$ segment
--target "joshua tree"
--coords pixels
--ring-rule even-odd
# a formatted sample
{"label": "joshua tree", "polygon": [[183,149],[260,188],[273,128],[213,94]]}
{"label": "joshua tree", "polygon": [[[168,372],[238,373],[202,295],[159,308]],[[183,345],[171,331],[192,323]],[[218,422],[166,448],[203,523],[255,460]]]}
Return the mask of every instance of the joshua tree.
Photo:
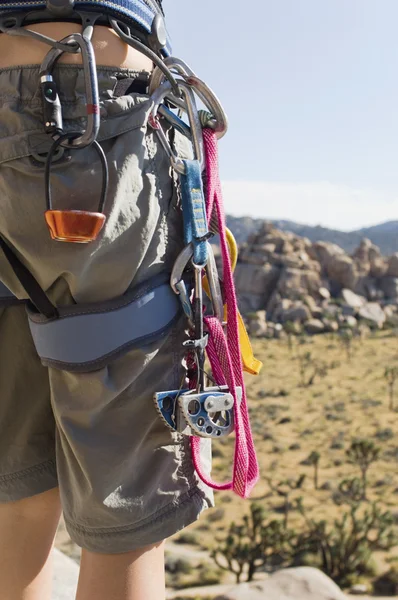
{"label": "joshua tree", "polygon": [[350,576],[359,572],[366,572],[369,562],[374,552],[378,550],[389,550],[397,544],[398,540],[396,529],[393,525],[393,517],[390,512],[382,510],[378,504],[374,503],[365,511],[360,510],[360,505],[356,504],[351,506],[330,524],[326,520],[316,521],[307,517],[303,502],[299,501],[298,508],[307,523],[307,531],[299,537],[296,543],[298,548],[319,554],[321,561],[321,569],[339,585],[346,584]]}
{"label": "joshua tree", "polygon": [[327,364],[322,361],[313,359],[311,352],[307,352],[303,353],[299,353],[298,356],[300,374],[301,386],[306,387],[313,385],[316,377],[318,376],[321,378],[325,377],[328,372]]}
{"label": "joshua tree", "polygon": [[363,487],[362,499],[366,501],[367,485],[367,475],[370,465],[377,460],[380,454],[380,448],[375,445],[373,441],[365,439],[352,440],[350,447],[346,452],[347,457],[349,462],[356,465],[360,468],[362,477],[362,489]]}
{"label": "joshua tree", "polygon": [[212,551],[212,557],[217,565],[222,569],[234,573],[239,584],[245,574],[247,581],[252,581],[254,575],[257,570],[267,565],[274,557],[286,561],[291,555],[291,547],[290,540],[295,534],[286,530],[282,522],[277,520],[266,521],[264,508],[257,504],[252,504],[250,508],[250,514],[245,516],[241,525],[231,524],[227,536],[221,543],[220,547]]}
{"label": "joshua tree", "polygon": [[348,362],[351,362],[353,351],[353,330],[347,327],[342,329],[339,333],[339,337],[342,344],[346,351]]}
{"label": "joshua tree", "polygon": [[291,508],[290,499],[292,492],[302,488],[304,481],[306,476],[302,473],[297,480],[289,479],[281,481],[276,484],[272,482],[271,478],[267,478],[268,483],[272,491],[278,495],[284,498],[284,505],[283,509],[284,513],[284,526],[286,530],[288,527],[289,513]]}
{"label": "joshua tree", "polygon": [[395,382],[398,377],[398,366],[390,366],[385,368],[384,376],[387,381],[389,393],[389,406],[390,410],[394,410],[394,394]]}
{"label": "joshua tree", "polygon": [[341,481],[338,487],[338,491],[333,495],[333,500],[335,504],[339,506],[343,504],[348,504],[352,506],[358,505],[363,499],[363,485],[361,479],[357,478],[352,478],[350,479],[345,479]]}
{"label": "joshua tree", "polygon": [[307,460],[309,464],[313,466],[314,468],[314,486],[317,491],[318,488],[319,479],[318,477],[319,473],[319,469],[320,453],[317,451],[312,451]]}

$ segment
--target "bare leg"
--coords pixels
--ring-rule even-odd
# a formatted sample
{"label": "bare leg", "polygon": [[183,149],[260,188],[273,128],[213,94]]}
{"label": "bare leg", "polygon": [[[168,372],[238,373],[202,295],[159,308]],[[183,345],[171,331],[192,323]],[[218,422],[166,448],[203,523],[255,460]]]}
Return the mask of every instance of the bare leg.
{"label": "bare leg", "polygon": [[76,600],[165,600],[164,549],[164,543],[128,553],[112,555],[96,554],[83,550],[82,557],[78,590]]}
{"label": "bare leg", "polygon": [[1,600],[50,600],[51,594],[52,571],[49,557],[61,512],[58,490],[57,488],[39,495],[12,503],[0,504],[0,572]]}

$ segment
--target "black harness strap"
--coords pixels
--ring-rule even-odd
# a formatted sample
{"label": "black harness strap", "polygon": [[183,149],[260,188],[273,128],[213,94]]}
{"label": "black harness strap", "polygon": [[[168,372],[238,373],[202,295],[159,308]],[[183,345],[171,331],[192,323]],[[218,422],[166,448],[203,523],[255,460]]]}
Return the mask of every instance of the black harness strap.
{"label": "black harness strap", "polygon": [[10,265],[19,281],[29,297],[32,303],[40,313],[49,319],[58,318],[58,313],[57,309],[52,303],[39,284],[24,264],[18,258],[1,236],[0,237],[0,245]]}

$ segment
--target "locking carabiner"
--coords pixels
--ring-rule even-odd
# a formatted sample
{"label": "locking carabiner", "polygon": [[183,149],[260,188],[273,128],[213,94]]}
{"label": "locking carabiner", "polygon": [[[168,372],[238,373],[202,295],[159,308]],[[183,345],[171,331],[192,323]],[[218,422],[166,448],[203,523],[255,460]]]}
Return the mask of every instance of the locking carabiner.
{"label": "locking carabiner", "polygon": [[[87,126],[85,131],[77,137],[65,138],[67,142],[60,145],[67,148],[84,148],[90,146],[97,138],[100,125],[100,116],[99,97],[95,55],[90,38],[80,34],[70,34],[60,42],[65,45],[79,48],[82,55],[87,103]],[[46,132],[51,134],[54,138],[62,133],[62,111],[56,86],[52,74],[53,68],[64,51],[58,48],[52,48],[44,59],[40,69],[40,78],[44,108]]]}

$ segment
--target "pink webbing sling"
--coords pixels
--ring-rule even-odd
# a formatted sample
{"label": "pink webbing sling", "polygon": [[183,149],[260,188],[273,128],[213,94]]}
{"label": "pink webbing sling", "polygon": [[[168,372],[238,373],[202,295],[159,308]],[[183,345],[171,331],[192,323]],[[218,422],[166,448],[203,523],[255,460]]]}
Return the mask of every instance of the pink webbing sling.
{"label": "pink webbing sling", "polygon": [[[238,310],[230,258],[225,232],[225,219],[221,187],[219,176],[217,139],[214,130],[207,128],[203,130],[206,165],[207,184],[206,195],[206,208],[208,223],[217,222],[220,239],[223,267],[223,280],[224,296],[227,307],[227,325],[225,334],[219,320],[212,316],[204,318],[209,334],[207,353],[216,385],[227,385],[235,401],[234,413],[235,423],[235,449],[232,481],[221,484],[215,482],[202,471],[200,460],[200,438],[192,437],[192,452],[194,465],[200,479],[210,487],[216,490],[232,490],[242,498],[247,498],[258,480],[259,474],[258,464],[251,431],[243,374],[243,368],[239,343],[238,322]],[[242,386],[242,398],[240,404],[236,392],[236,386]]]}

